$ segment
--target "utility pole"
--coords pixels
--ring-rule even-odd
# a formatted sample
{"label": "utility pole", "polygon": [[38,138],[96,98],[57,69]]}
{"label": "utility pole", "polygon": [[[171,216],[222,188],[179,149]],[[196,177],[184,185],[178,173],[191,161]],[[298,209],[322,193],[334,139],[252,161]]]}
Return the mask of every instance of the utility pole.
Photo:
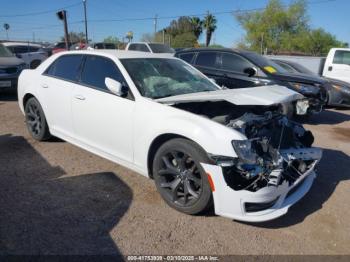
{"label": "utility pole", "polygon": [[8,23],[4,23],[4,26],[3,24],[5,31],[6,29],[6,34],[7,40],[9,40],[8,33],[9,28],[10,30],[10,25]]}
{"label": "utility pole", "polygon": [[165,29],[162,30],[162,35],[163,37],[162,36],[163,40],[163,44],[165,44]]}
{"label": "utility pole", "polygon": [[260,46],[261,50],[261,55],[263,55],[263,51],[264,53],[263,48],[264,34],[263,32],[261,35],[261,48]]}
{"label": "utility pole", "polygon": [[67,18],[67,14],[66,10],[62,10],[56,13],[57,17],[61,20],[63,20],[64,25],[64,29],[65,39],[66,49],[69,50],[69,36],[68,31]]}
{"label": "utility pole", "polygon": [[33,42],[35,42],[35,32],[31,33],[33,34]]}
{"label": "utility pole", "polygon": [[158,20],[157,22],[158,18],[158,16],[156,13],[154,20],[154,35],[156,35],[157,29],[157,24]]}
{"label": "utility pole", "polygon": [[85,30],[86,44],[88,44],[88,36],[87,21],[87,16],[86,5],[86,1],[88,0],[83,0],[84,9],[85,25]]}

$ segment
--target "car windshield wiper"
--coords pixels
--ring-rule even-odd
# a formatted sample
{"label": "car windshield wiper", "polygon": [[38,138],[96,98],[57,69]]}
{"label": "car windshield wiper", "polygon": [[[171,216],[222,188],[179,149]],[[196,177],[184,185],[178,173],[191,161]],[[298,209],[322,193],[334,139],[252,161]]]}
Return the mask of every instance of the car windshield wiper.
{"label": "car windshield wiper", "polygon": [[155,96],[151,98],[154,99],[159,99],[168,97],[173,96],[175,95],[169,94],[169,95],[159,96]]}

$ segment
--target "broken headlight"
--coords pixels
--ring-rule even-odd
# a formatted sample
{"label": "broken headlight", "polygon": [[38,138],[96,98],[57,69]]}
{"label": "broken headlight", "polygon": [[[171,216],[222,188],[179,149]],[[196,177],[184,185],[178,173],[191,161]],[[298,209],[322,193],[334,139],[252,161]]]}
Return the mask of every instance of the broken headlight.
{"label": "broken headlight", "polygon": [[319,88],[315,86],[307,84],[293,82],[289,82],[289,83],[296,91],[301,93],[302,94],[311,95],[315,95],[319,93]]}
{"label": "broken headlight", "polygon": [[248,164],[255,164],[257,159],[257,156],[255,152],[253,151],[251,141],[249,140],[232,140],[232,144],[235,151],[240,159],[244,162]]}

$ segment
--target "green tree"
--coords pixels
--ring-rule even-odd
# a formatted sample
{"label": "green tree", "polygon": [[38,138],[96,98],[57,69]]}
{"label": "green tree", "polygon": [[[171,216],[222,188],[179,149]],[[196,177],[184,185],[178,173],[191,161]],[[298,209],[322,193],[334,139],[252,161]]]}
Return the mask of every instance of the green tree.
{"label": "green tree", "polygon": [[193,26],[191,22],[191,18],[187,16],[184,16],[180,17],[176,20],[171,21],[169,26],[165,28],[166,33],[171,35],[173,38],[177,36],[178,35],[183,34],[189,32],[193,32]]}
{"label": "green tree", "polygon": [[289,6],[285,6],[280,0],[270,0],[264,10],[252,12],[239,12],[235,13],[235,17],[246,32],[245,39],[238,44],[239,48],[244,48],[259,52],[267,49],[269,53],[276,54],[283,51],[292,52],[302,52],[314,55],[318,55],[327,53],[330,47],[339,47],[344,45],[333,36],[321,29],[312,30],[309,26],[309,20],[307,14],[307,4],[305,0],[297,0]]}
{"label": "green tree", "polygon": [[186,48],[193,47],[196,45],[197,41],[197,37],[191,32],[187,32],[185,33],[176,35],[174,38],[174,40],[172,42],[172,47],[177,48]]}
{"label": "green tree", "polygon": [[244,42],[240,44],[250,49],[256,51],[266,48],[277,52],[284,48],[284,45],[291,45],[290,40],[297,36],[302,32],[308,31],[308,18],[306,14],[306,4],[305,0],[296,0],[294,3],[287,7],[282,4],[280,0],[270,0],[265,9],[261,11],[237,13],[234,15],[240,24],[246,31]]}
{"label": "green tree", "polygon": [[348,47],[348,45],[349,44],[338,41],[335,36],[327,32],[323,29],[319,28],[320,29],[311,30],[305,38],[303,47],[304,51],[311,54],[312,55],[317,56],[326,55],[332,47]]}
{"label": "green tree", "polygon": [[216,25],[217,21],[215,17],[216,16],[214,16],[208,12],[203,21],[203,26],[206,31],[206,46],[209,46],[213,32],[215,31],[217,27]]}
{"label": "green tree", "polygon": [[116,45],[119,45],[121,42],[118,37],[113,36],[109,36],[105,38],[104,38],[103,42],[106,43],[112,43]]}
{"label": "green tree", "polygon": [[[75,43],[80,42],[85,43],[85,34],[82,32],[70,32],[69,35],[69,40],[71,43]],[[61,38],[61,41],[65,42],[65,38],[63,35]]]}
{"label": "green tree", "polygon": [[201,19],[197,17],[192,17],[191,16],[190,21],[192,25],[192,30],[197,39],[198,41],[198,39],[201,34],[203,30],[203,21],[199,20]]}

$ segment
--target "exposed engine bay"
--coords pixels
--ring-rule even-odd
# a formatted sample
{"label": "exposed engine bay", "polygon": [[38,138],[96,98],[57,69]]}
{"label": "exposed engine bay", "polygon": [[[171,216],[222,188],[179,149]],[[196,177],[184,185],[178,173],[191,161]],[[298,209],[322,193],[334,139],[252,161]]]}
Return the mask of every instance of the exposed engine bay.
{"label": "exposed engine bay", "polygon": [[209,118],[214,121],[236,130],[246,136],[249,140],[237,141],[232,141],[232,144],[239,158],[231,158],[216,156],[212,156],[213,160],[222,167],[225,180],[228,186],[235,190],[246,190],[255,192],[265,187],[277,187],[283,183],[287,183],[291,185],[309,171],[313,169],[315,165],[320,158],[322,153],[320,149],[314,148],[310,148],[314,141],[314,137],[310,131],[306,131],[303,126],[290,120],[281,113],[281,106],[239,106],[223,101],[218,101],[214,102],[202,102],[180,103],[172,106]]}

